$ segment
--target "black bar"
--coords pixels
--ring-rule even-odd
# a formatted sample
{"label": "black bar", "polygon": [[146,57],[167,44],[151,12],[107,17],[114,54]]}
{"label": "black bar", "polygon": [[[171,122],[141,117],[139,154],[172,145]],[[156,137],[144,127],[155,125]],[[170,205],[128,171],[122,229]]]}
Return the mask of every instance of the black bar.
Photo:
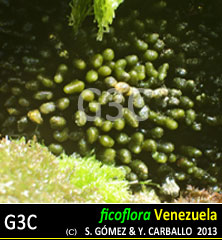
{"label": "black bar", "polygon": [[57,238],[112,239],[121,239],[125,238],[136,239],[194,239],[222,239],[222,204],[0,204],[0,238]]}

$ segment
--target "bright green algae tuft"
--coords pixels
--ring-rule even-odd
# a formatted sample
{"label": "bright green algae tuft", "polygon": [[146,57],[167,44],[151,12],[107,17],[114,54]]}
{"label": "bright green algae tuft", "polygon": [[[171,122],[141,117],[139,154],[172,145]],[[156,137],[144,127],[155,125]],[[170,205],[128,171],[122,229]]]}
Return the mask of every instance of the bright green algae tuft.
{"label": "bright green algae tuft", "polygon": [[[76,155],[68,156],[64,154],[60,157],[56,157],[49,152],[47,148],[34,141],[29,141],[26,143],[24,139],[11,141],[6,138],[0,141],[0,203],[39,203],[43,202],[48,203],[63,203],[94,202],[118,203],[136,201],[129,189],[128,183],[125,179],[125,173],[121,168],[117,168],[113,166],[102,165],[102,163],[96,160],[94,156],[82,158]],[[152,191],[151,195],[145,194],[147,199],[158,199]]]}

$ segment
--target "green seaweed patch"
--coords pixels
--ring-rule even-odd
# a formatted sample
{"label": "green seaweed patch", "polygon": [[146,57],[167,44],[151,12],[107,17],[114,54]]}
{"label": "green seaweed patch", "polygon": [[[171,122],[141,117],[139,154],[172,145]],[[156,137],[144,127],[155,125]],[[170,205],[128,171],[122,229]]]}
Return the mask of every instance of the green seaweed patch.
{"label": "green seaweed patch", "polygon": [[70,2],[71,12],[69,19],[69,25],[73,26],[75,32],[77,31],[87,16],[95,14],[94,15],[95,21],[96,21],[98,25],[98,29],[97,40],[102,40],[103,38],[103,33],[105,32],[109,32],[109,28],[112,23],[114,18],[115,18],[115,11],[124,0],[111,0],[113,1],[107,0],[73,0]]}
{"label": "green seaweed patch", "polygon": [[[70,172],[69,179],[70,183],[81,191],[86,193],[86,201],[93,202],[96,200],[96,202],[128,202],[130,199],[130,193],[128,190],[128,183],[125,179],[125,172],[120,168],[116,167],[112,165],[103,165],[100,161],[96,160],[94,155],[82,158],[75,154],[71,156],[68,156],[63,153],[60,157],[60,167],[63,172]],[[92,193],[88,195],[87,193]]]}
{"label": "green seaweed patch", "polygon": [[[118,203],[138,201],[143,201],[149,199],[149,192],[146,193],[147,197],[141,199],[135,198],[129,188],[129,184],[125,179],[125,173],[122,168],[111,165],[104,165],[92,156],[82,158],[75,154],[68,156],[63,154],[58,157],[54,156],[46,147],[34,140],[27,141],[23,138],[19,140],[10,140],[6,137],[0,141],[0,203],[39,203],[43,202],[48,203],[77,203],[81,202],[85,203],[90,202],[96,203],[100,202]],[[153,191],[151,197],[153,200]]]}

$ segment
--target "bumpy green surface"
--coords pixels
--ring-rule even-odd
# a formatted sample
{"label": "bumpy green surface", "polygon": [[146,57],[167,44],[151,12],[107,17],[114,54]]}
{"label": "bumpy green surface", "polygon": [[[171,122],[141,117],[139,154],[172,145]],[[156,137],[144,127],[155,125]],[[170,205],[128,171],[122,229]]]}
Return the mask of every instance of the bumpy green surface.
{"label": "bumpy green surface", "polygon": [[[102,43],[95,41],[97,29],[90,25],[86,25],[75,39],[62,19],[66,12],[66,7],[61,4],[54,7],[45,5],[45,10],[39,14],[37,9],[27,3],[26,7],[21,9],[35,14],[21,22],[7,21],[7,11],[14,11],[14,19],[20,17],[22,11],[16,10],[16,4],[9,10],[1,10],[1,14],[6,19],[1,30],[6,41],[1,43],[2,67],[0,88],[2,96],[1,133],[15,136],[24,135],[29,137],[35,134],[47,144],[52,152],[59,155],[64,150],[69,153],[76,151],[84,156],[94,148],[98,158],[105,163],[123,165],[127,171],[127,178],[132,181],[151,179],[155,183],[166,185],[172,184],[173,190],[163,194],[175,196],[180,188],[188,184],[203,186],[214,186],[216,191],[221,184],[221,169],[222,151],[220,138],[222,131],[221,99],[222,95],[222,76],[220,63],[222,59],[221,44],[222,23],[217,12],[216,5],[201,1],[194,4],[192,1],[141,1],[139,5],[131,1],[122,8],[109,34],[105,35]],[[122,117],[114,122],[106,120],[106,114],[116,116],[115,107],[109,106],[114,101],[122,106]],[[87,121],[86,114],[93,116],[101,107],[102,117],[91,122]],[[78,108],[77,104],[80,94],[84,101],[84,111]],[[130,110],[127,101],[132,96],[135,114]],[[101,97],[88,89],[94,87],[102,92]],[[111,94],[106,91],[111,88],[116,90]],[[141,122],[137,120],[137,116],[146,120]],[[137,88],[143,88],[143,92],[139,93]]]}

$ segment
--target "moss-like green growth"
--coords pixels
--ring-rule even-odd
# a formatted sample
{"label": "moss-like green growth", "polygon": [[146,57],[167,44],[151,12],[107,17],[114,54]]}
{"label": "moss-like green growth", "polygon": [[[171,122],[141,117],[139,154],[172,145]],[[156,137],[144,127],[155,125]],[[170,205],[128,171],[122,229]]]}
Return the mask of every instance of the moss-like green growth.
{"label": "moss-like green growth", "polygon": [[[98,202],[121,203],[125,202],[138,201],[129,190],[128,182],[125,179],[125,173],[123,169],[112,166],[102,165],[102,163],[96,160],[94,156],[82,158],[76,155],[68,156],[63,154],[59,157],[55,157],[47,148],[34,141],[27,142],[23,139],[19,140],[8,140],[7,138],[0,141],[0,203],[26,203],[30,202],[34,203],[41,202],[50,203]],[[149,199],[147,194],[146,200]]]}
{"label": "moss-like green growth", "polygon": [[77,202],[82,200],[81,194],[77,195],[74,188],[68,182],[65,174],[61,173],[59,168],[58,161],[46,148],[32,141],[26,143],[24,139],[14,141],[10,141],[7,139],[3,139],[0,143],[0,203],[25,202]]}
{"label": "moss-like green growth", "polygon": [[60,156],[60,167],[64,173],[69,172],[68,181],[80,191],[80,192],[85,193],[84,199],[88,202],[113,202],[117,203],[122,202],[126,202],[130,201],[131,194],[128,190],[128,184],[125,178],[125,172],[120,168],[113,166],[104,165],[99,161],[95,160],[95,156],[91,156],[82,158],[76,155],[68,156],[64,154]]}

